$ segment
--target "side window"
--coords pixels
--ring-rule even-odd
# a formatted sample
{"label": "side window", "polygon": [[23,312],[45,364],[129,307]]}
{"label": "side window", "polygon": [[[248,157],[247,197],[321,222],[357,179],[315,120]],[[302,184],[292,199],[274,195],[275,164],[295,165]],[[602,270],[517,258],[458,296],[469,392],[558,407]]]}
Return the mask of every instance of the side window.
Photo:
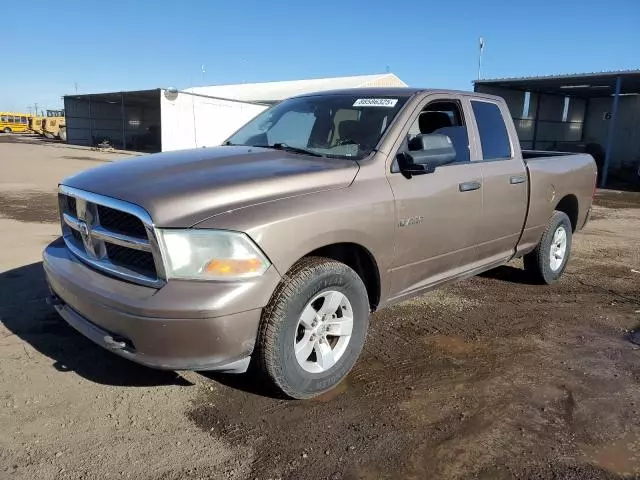
{"label": "side window", "polygon": [[27,124],[27,118],[24,116],[22,116],[21,119],[21,123],[23,124]]}
{"label": "side window", "polygon": [[438,100],[430,103],[425,107],[409,130],[409,143],[416,135],[435,134],[446,135],[451,140],[456,152],[456,163],[461,162],[470,162],[470,156],[468,134],[463,115],[460,103],[456,101],[443,101]]}
{"label": "side window", "polygon": [[479,133],[483,156],[483,160],[510,159],[512,155],[508,132],[506,127],[505,122],[498,105],[488,102],[471,100],[471,102]]}
{"label": "side window", "polygon": [[14,117],[12,116],[8,116],[8,122],[10,123],[14,123]]}
{"label": "side window", "polygon": [[6,115],[2,115],[1,117],[0,115],[0,121],[5,123],[8,122],[8,117]]}

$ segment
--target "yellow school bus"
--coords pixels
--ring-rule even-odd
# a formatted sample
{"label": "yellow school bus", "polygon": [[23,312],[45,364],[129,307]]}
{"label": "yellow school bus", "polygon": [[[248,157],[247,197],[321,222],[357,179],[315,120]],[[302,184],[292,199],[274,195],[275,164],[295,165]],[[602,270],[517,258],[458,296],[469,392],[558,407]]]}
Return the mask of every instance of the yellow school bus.
{"label": "yellow school bus", "polygon": [[32,116],[30,114],[9,112],[0,112],[0,132],[9,133],[19,133],[28,131],[29,127],[28,119]]}

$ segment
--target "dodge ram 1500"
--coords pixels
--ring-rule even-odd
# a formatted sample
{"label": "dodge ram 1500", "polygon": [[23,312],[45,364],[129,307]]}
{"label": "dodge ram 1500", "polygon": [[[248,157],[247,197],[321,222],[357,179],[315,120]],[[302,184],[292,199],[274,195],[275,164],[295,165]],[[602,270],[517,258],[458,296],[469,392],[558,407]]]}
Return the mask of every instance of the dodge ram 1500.
{"label": "dodge ram 1500", "polygon": [[522,151],[506,103],[498,97],[463,92],[406,88],[377,88],[325,92],[288,99],[258,115],[218,147],[157,154],[116,162],[75,175],[58,185],[62,236],[44,250],[44,267],[52,293],[50,301],[69,324],[103,347],[128,359],[156,368],[244,372],[252,363],[287,396],[306,399],[332,388],[346,376],[363,350],[371,312],[450,282],[486,271],[521,256],[532,279],[549,284],[559,279],[569,259],[572,237],[587,221],[596,182],[596,165],[589,155]]}

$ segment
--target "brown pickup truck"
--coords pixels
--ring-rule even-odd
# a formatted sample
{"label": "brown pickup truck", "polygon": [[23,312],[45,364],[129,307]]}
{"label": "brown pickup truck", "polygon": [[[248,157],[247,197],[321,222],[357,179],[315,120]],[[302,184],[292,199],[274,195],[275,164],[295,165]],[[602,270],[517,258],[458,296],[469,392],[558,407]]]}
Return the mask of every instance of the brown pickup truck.
{"label": "brown pickup truck", "polygon": [[44,266],[52,294],[49,300],[68,323],[100,345],[128,359],[156,368],[244,372],[252,363],[287,396],[306,399],[332,388],[348,374],[363,348],[371,312],[450,282],[472,276],[522,256],[533,281],[550,284],[560,278],[569,258],[573,233],[585,226],[593,197],[597,166],[589,155],[521,151],[505,101],[493,96],[451,91],[383,88],[334,91],[297,97],[281,102],[250,121],[220,147],[158,154],[116,162],[69,177],[58,187],[63,236],[44,250]]}

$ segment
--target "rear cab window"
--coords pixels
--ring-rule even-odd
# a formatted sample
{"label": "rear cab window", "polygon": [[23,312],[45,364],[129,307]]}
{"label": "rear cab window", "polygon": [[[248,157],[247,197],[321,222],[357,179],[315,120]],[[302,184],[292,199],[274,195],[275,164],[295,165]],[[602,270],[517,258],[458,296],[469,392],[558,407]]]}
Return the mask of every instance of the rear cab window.
{"label": "rear cab window", "polygon": [[471,103],[476,120],[482,151],[483,160],[504,160],[512,158],[512,151],[508,131],[502,114],[498,105],[488,101],[472,100]]}

